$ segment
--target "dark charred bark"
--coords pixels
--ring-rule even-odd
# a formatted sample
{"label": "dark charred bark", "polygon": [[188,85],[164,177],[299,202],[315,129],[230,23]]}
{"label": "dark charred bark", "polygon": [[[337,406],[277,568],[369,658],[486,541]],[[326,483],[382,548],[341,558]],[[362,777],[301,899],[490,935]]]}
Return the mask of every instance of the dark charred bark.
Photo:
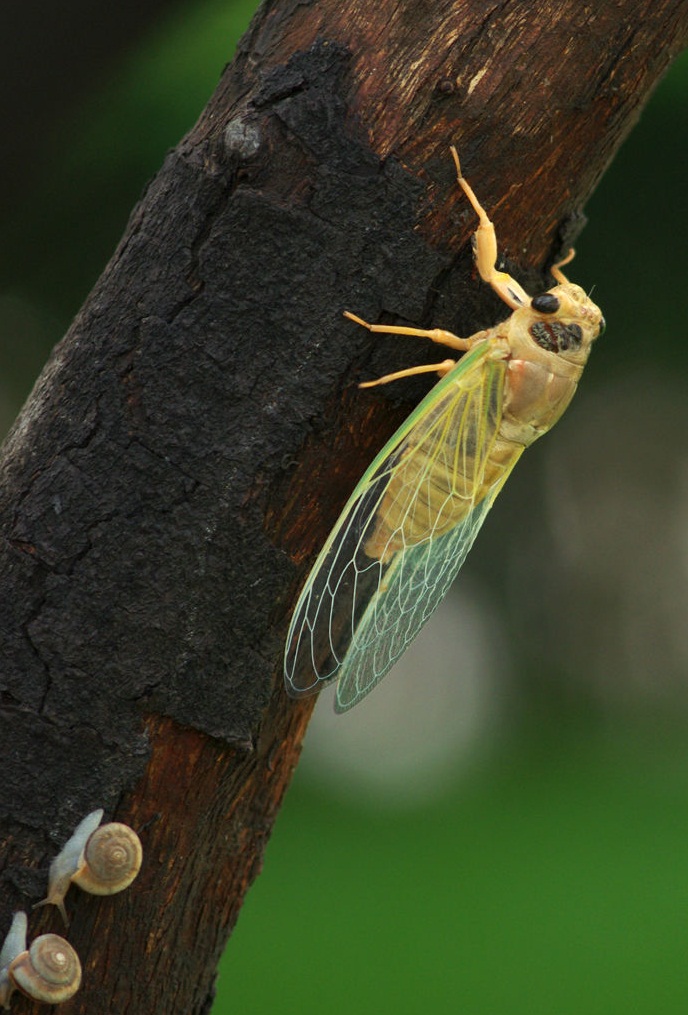
{"label": "dark charred bark", "polygon": [[[458,144],[466,173],[494,217],[509,269],[529,286],[546,285],[545,268],[579,229],[583,204],[662,73],[686,41],[688,0],[517,2],[302,3],[265,3],[196,127],[169,156],[131,218],[127,233],[70,331],[56,349],[6,444],[1,466],[0,651],[2,662],[1,733],[6,769],[0,788],[3,887],[0,926],[44,895],[47,864],[80,818],[97,806],[140,829],[145,852],[142,875],[125,894],[102,900],[70,892],[71,939],[85,963],[84,986],[64,1012],[207,1012],[216,964],[251,883],[299,752],[313,700],[293,703],[283,693],[280,666],[285,629],[300,583],[359,474],[424,388],[418,379],[391,392],[359,392],[354,382],[437,355],[416,341],[374,338],[341,317],[346,307],[371,320],[394,318],[469,334],[504,315],[504,309],[474,276],[468,242],[475,220],[456,186],[448,145]],[[56,914],[42,909],[31,918],[31,935],[60,926]]]}

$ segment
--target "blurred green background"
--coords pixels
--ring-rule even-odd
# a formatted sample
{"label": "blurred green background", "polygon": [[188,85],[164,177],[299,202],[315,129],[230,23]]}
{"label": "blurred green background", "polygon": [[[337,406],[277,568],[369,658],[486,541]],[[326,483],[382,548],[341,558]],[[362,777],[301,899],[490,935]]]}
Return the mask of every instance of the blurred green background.
{"label": "blurred green background", "polygon": [[[594,291],[608,322],[573,406],[554,434],[528,455],[499,499],[454,593],[394,673],[359,710],[335,721],[327,699],[319,702],[300,768],[221,968],[215,1013],[436,1012],[683,1015],[688,1008],[688,579],[688,308],[683,277],[688,224],[685,171],[688,112],[688,58],[673,67],[587,207],[589,218],[570,277]],[[3,244],[0,260],[0,428],[9,425],[54,341],[59,338],[105,263],[146,180],[201,110],[252,11],[253,4],[209,0],[159,11],[95,62],[87,81],[68,86],[71,57],[64,56],[65,97],[43,121],[26,112],[27,132],[5,156],[16,172],[2,190]],[[23,84],[14,81],[14,104],[22,104]]]}

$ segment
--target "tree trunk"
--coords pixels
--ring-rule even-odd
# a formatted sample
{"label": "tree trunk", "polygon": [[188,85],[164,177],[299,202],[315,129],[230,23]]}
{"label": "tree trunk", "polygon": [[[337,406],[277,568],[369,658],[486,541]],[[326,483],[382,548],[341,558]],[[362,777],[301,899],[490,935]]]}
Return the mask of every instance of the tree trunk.
{"label": "tree trunk", "polygon": [[[504,308],[473,272],[469,241],[475,217],[457,188],[448,145],[458,145],[465,172],[496,222],[501,253],[526,287],[546,286],[545,268],[583,223],[580,209],[658,80],[687,37],[688,0],[612,0],[488,3],[483,0],[388,3],[282,0],[264,4],[196,127],[169,156],[133,214],[122,242],[69,332],[55,350],[4,447],[0,501],[2,532],[0,643],[3,688],[0,715],[7,774],[0,787],[4,882],[0,925],[45,895],[47,865],[80,819],[96,806],[140,829],[145,853],[141,876],[124,894],[100,900],[72,889],[66,903],[72,919],[69,935],[85,966],[83,989],[61,1009],[70,1013],[208,1012],[217,962],[261,857],[298,754],[313,702],[286,699],[281,676],[282,639],[300,584],[358,476],[424,389],[418,378],[390,391],[360,392],[354,382],[437,356],[415,340],[376,338],[342,318],[342,309],[470,334],[504,316]],[[54,910],[31,916],[30,936],[61,926]],[[15,1011],[35,1011],[31,1001],[14,1000]]]}

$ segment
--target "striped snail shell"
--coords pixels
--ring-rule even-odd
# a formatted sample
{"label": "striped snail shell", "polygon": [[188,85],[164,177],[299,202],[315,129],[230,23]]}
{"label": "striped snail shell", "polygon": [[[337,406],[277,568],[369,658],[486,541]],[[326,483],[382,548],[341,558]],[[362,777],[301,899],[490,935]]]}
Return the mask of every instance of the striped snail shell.
{"label": "striped snail shell", "polygon": [[71,945],[61,936],[50,933],[35,938],[28,950],[20,953],[10,965],[8,971],[9,978],[20,990],[31,998],[50,1004],[58,1004],[72,997],[79,988],[81,981],[81,965],[77,954]]}
{"label": "striped snail shell", "polygon": [[82,820],[71,837],[51,864],[47,897],[36,905],[54,904],[59,908],[66,925],[68,921],[63,899],[73,882],[85,891],[97,895],[111,895],[123,890],[131,884],[140,870],[142,859],[142,849],[140,840],[136,832],[127,825],[117,822],[100,825],[104,810],[98,809]]}
{"label": "striped snail shell", "polygon": [[0,1002],[6,1010],[10,1007],[9,1000],[14,990],[18,988],[30,998],[49,1004],[58,1004],[71,998],[79,988],[81,981],[81,966],[77,953],[65,939],[55,934],[47,934],[37,937],[27,950],[26,943],[27,918],[25,913],[15,913],[11,927],[0,955]]}
{"label": "striped snail shell", "polygon": [[97,895],[110,895],[121,891],[128,887],[136,877],[140,869],[142,861],[142,849],[140,840],[135,831],[123,823],[113,822],[99,827],[90,836],[85,845],[82,863],[72,877],[72,881],[85,891]]}

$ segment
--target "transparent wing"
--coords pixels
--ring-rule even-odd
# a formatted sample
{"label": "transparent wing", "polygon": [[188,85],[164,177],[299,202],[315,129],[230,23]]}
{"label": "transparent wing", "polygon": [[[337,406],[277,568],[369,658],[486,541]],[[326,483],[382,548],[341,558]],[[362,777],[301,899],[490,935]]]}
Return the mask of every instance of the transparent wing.
{"label": "transparent wing", "polygon": [[495,497],[521,452],[511,445],[499,446],[496,441],[501,418],[506,363],[490,358],[489,342],[477,344],[429,393],[375,459],[355,489],[318,558],[302,592],[289,629],[285,658],[285,679],[288,692],[295,696],[311,693],[338,677],[336,709],[341,712],[353,706],[378,683],[407,647],[443,597],[460,568]]}

